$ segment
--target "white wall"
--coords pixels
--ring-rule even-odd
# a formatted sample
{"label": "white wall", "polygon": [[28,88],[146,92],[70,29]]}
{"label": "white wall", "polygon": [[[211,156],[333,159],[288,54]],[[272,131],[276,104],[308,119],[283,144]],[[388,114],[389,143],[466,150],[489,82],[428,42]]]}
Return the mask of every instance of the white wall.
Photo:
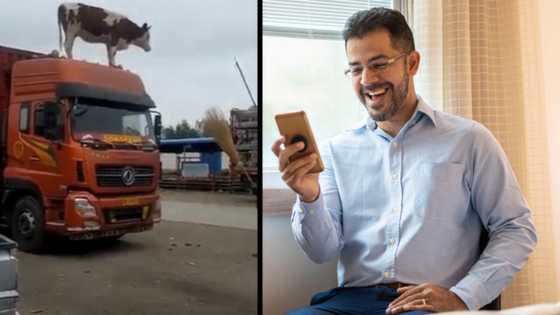
{"label": "white wall", "polygon": [[[162,163],[162,168],[165,170],[177,170],[177,154],[173,153],[161,153],[160,155],[160,159]],[[222,169],[227,169],[229,164],[229,158],[226,153],[222,153]]]}
{"label": "white wall", "polygon": [[175,170],[177,169],[176,160],[176,154],[174,153],[161,153],[160,155],[160,159],[162,163],[162,168],[165,170]]}
{"label": "white wall", "polygon": [[291,232],[289,215],[263,215],[263,315],[281,315],[290,310],[308,306],[312,296],[318,292],[331,289],[337,286],[336,275],[336,262],[318,265],[310,261],[296,243]]}
{"label": "white wall", "polygon": [[[556,234],[556,251],[557,257],[556,261],[560,263],[560,229],[557,228],[560,226],[560,125],[558,122],[560,115],[560,43],[558,35],[558,29],[560,29],[560,19],[557,18],[560,11],[560,1],[552,0],[539,0],[540,22],[542,50],[544,79],[544,86],[547,115],[549,161],[552,184],[551,188],[552,196],[552,209],[554,216],[554,230]],[[557,282],[559,288],[560,286],[560,270],[557,270]]]}

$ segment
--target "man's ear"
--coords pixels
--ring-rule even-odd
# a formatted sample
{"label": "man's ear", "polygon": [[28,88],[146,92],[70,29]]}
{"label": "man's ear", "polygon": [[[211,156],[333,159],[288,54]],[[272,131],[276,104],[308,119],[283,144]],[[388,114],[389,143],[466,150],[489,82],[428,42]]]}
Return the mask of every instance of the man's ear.
{"label": "man's ear", "polygon": [[416,51],[414,51],[410,53],[408,57],[409,62],[408,65],[408,71],[410,75],[414,75],[418,72],[420,60],[420,54]]}

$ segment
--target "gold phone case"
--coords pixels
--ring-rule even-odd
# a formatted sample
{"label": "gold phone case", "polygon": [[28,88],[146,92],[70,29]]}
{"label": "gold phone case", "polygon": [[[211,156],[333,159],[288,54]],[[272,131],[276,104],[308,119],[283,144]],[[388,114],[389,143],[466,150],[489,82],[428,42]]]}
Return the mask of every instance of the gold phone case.
{"label": "gold phone case", "polygon": [[310,173],[319,173],[324,170],[324,166],[320,156],[318,148],[315,140],[307,117],[304,111],[300,111],[288,113],[276,114],[275,118],[280,134],[286,139],[285,144],[288,145],[302,140],[305,144],[305,148],[291,156],[290,161],[306,156],[313,153],[316,153],[318,157],[318,163],[310,171]]}

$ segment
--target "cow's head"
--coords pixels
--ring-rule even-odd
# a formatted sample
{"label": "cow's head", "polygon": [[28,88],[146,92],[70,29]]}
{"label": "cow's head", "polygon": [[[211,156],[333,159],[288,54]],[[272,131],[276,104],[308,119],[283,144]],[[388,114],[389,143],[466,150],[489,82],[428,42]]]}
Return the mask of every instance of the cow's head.
{"label": "cow's head", "polygon": [[142,26],[142,35],[136,39],[134,40],[134,44],[142,48],[147,52],[151,51],[150,40],[150,34],[149,29],[150,31],[151,26],[148,26],[145,22]]}

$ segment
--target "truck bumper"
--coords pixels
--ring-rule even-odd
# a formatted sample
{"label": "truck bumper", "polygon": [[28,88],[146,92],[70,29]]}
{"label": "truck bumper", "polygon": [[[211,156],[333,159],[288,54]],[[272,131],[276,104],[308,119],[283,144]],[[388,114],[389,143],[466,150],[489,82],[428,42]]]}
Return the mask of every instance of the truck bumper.
{"label": "truck bumper", "polygon": [[72,191],[66,197],[64,203],[64,220],[47,221],[46,228],[49,233],[68,236],[72,239],[91,239],[144,231],[152,229],[154,224],[161,221],[161,206],[158,193],[130,196],[120,196],[98,197],[88,192],[80,191]]}

